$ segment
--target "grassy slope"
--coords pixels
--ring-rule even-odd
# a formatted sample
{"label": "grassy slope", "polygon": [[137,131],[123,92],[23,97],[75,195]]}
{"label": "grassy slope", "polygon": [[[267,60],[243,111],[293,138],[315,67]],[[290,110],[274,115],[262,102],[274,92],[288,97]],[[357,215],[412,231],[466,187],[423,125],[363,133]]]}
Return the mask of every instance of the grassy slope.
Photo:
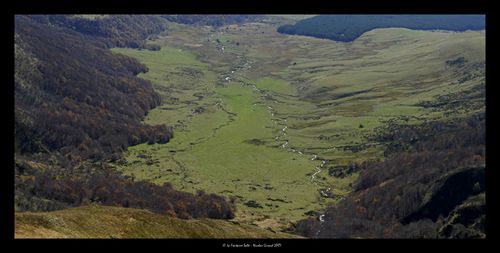
{"label": "grassy slope", "polygon": [[22,213],[16,213],[15,220],[15,238],[296,238],[296,236],[282,233],[277,233],[256,227],[223,220],[204,219],[196,220],[182,220],[138,209],[91,205],[82,207],[74,208],[51,212],[37,213],[26,212]]}
{"label": "grassy slope", "polygon": [[[191,191],[199,189],[237,197],[239,213],[236,218],[267,226],[277,220],[282,224],[304,217],[304,212],[319,209],[337,200],[320,198],[319,188],[331,187],[333,193],[342,196],[350,190],[349,183],[356,179],[356,173],[344,179],[329,177],[324,171],[316,176],[318,185],[311,183],[310,176],[320,162],[309,160],[314,153],[327,162],[327,166],[344,165],[350,161],[381,158],[382,147],[376,144],[355,152],[343,147],[364,144],[376,128],[393,119],[403,120],[408,116],[410,124],[443,117],[443,113],[416,106],[419,101],[434,100],[435,96],[468,89],[480,85],[481,77],[458,85],[454,84],[468,68],[456,72],[445,65],[445,61],[464,56],[471,64],[484,63],[484,32],[469,32],[463,33],[416,31],[405,29],[381,29],[370,31],[352,43],[338,43],[327,40],[278,34],[273,24],[252,23],[224,28],[218,31],[173,24],[167,35],[154,42],[164,46],[160,52],[119,49],[115,51],[136,57],[151,69],[141,77],[152,80],[165,97],[165,105],[152,111],[148,116],[146,123],[167,123],[175,125],[175,136],[170,143],[163,145],[140,145],[130,148],[126,164],[119,167],[124,173],[159,183],[170,180],[179,189]],[[264,208],[251,208],[242,204],[250,200],[256,200]],[[215,49],[216,37],[225,47],[224,55]],[[250,139],[258,139],[260,145],[248,144]],[[149,159],[137,158],[137,154],[149,154]],[[280,148],[285,140],[290,141],[287,149]],[[285,137],[280,130],[285,126],[289,127]],[[224,80],[226,76],[231,76],[231,83]],[[266,109],[272,107],[274,116]],[[201,107],[202,113],[193,112]],[[464,115],[452,113],[452,117]]]}

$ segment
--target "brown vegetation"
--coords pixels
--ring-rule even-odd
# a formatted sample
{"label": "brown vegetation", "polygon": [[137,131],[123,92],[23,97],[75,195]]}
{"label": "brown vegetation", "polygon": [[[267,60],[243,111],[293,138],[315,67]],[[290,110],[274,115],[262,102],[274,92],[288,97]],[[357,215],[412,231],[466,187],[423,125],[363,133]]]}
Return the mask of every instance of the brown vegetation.
{"label": "brown vegetation", "polygon": [[[359,178],[354,185],[355,191],[338,204],[327,209],[323,222],[314,219],[302,220],[295,229],[301,235],[312,237],[342,238],[349,237],[377,238],[386,237],[423,237],[428,238],[447,237],[451,234],[459,235],[463,237],[484,237],[484,201],[478,204],[459,219],[455,217],[457,213],[466,213],[460,206],[471,206],[465,204],[471,196],[480,196],[485,190],[485,114],[452,122],[434,122],[416,126],[393,126],[380,138],[389,141],[385,162],[366,162],[358,166],[361,170]],[[443,228],[449,219],[464,225],[454,227],[453,233]]]}
{"label": "brown vegetation", "polygon": [[15,23],[16,40],[15,63],[15,125],[16,151],[23,153],[58,152],[70,162],[79,162],[85,159],[116,159],[120,153],[129,146],[148,141],[150,143],[166,143],[172,136],[172,130],[165,125],[153,126],[144,125],[140,122],[148,111],[161,103],[161,98],[153,89],[150,82],[134,76],[139,73],[148,71],[146,67],[134,59],[113,54],[101,46],[100,40],[73,31],[68,28],[45,24],[39,20],[44,18],[58,24],[60,16],[16,16]]}
{"label": "brown vegetation", "polygon": [[107,167],[104,163],[97,165],[86,164],[66,172],[56,168],[47,166],[43,169],[36,168],[29,161],[18,159],[16,166],[16,199],[17,209],[23,211],[48,211],[94,203],[104,205],[145,209],[183,219],[196,218],[230,219],[234,217],[234,205],[226,201],[223,197],[213,194],[206,194],[203,190],[193,194],[174,190],[170,184],[166,183],[160,186],[152,183],[132,180]]}

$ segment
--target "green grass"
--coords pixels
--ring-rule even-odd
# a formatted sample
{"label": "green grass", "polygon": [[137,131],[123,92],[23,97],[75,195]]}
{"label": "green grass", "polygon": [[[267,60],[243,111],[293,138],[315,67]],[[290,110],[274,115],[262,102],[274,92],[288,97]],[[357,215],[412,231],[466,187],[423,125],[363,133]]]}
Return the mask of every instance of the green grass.
{"label": "green grass", "polygon": [[[113,51],[137,58],[151,70],[140,77],[151,80],[164,99],[164,104],[148,113],[145,124],[169,124],[174,126],[174,137],[168,144],[142,145],[130,147],[126,159],[128,163],[118,169],[141,180],[149,180],[157,183],[172,182],[176,188],[193,192],[199,189],[237,198],[237,220],[282,228],[305,216],[304,212],[321,209],[339,200],[320,198],[319,189],[330,187],[334,193],[344,197],[351,189],[350,184],[357,178],[356,174],[343,178],[329,177],[326,172],[328,167],[382,158],[383,146],[376,143],[368,143],[376,128],[383,126],[388,120],[397,119],[408,124],[420,123],[426,120],[460,116],[417,106],[418,102],[434,100],[436,96],[469,89],[480,84],[480,77],[459,85],[454,83],[472,67],[456,71],[446,66],[445,61],[461,56],[465,56],[471,65],[484,63],[484,32],[447,33],[402,29],[378,29],[368,32],[352,43],[341,43],[300,36],[289,36],[276,33],[274,24],[244,24],[225,33],[213,32],[207,27],[193,27],[176,24],[170,27],[168,35],[154,42],[162,45],[162,51],[115,49]],[[310,159],[315,154],[328,162],[313,184],[310,176],[321,161]],[[224,55],[215,48],[214,38],[220,38],[226,48]],[[252,208],[243,204],[252,199],[264,208]],[[137,158],[138,154],[149,154],[151,158]],[[351,146],[360,146],[360,151],[350,151]],[[281,147],[287,139],[289,145],[285,148]],[[223,80],[228,76],[232,77],[230,82]],[[281,131],[287,125],[286,136]],[[403,119],[409,116],[413,117],[407,122]]]}
{"label": "green grass", "polygon": [[[175,136],[168,144],[160,145],[142,144],[129,148],[128,165],[120,168],[126,174],[133,175],[138,179],[145,179],[160,183],[168,181],[173,183],[176,188],[193,192],[198,189],[238,197],[238,210],[270,215],[291,220],[296,220],[302,217],[304,212],[319,209],[321,203],[316,203],[318,187],[310,181],[306,174],[314,172],[314,168],[319,162],[310,160],[310,156],[304,155],[273,147],[284,144],[282,139],[277,141],[273,138],[281,127],[273,123],[260,94],[249,85],[242,86],[232,81],[225,87],[218,87],[214,84],[206,87],[212,95],[205,97],[190,108],[202,105],[204,109],[202,113],[192,115],[191,110],[165,110],[161,107],[151,111],[145,122],[150,124],[169,123],[175,119],[184,120],[184,125],[175,131]],[[159,71],[167,69],[174,65],[190,64],[195,59],[193,55],[170,49],[163,49],[156,55],[151,51],[135,51],[128,49],[114,50],[117,52],[136,57],[149,67],[150,71],[141,77],[155,81],[159,85],[165,85],[158,81]],[[286,85],[282,80],[274,83],[272,79],[256,80],[258,87],[282,90]],[[251,208],[243,204],[251,200],[255,201],[263,206],[262,210]],[[208,72],[203,63],[197,62],[188,66]],[[149,154],[156,163],[148,163],[148,159],[137,158],[138,154]],[[262,140],[266,145],[256,145],[248,142],[254,139]],[[274,201],[268,199],[284,199],[286,203]],[[173,53],[171,58],[166,52]],[[214,73],[206,73],[208,77]],[[181,76],[174,79],[185,78]]]}
{"label": "green grass", "polygon": [[286,81],[282,80],[278,80],[270,78],[263,78],[256,81],[256,86],[260,89],[264,90],[269,91],[283,95],[297,95],[295,89],[289,85]]}

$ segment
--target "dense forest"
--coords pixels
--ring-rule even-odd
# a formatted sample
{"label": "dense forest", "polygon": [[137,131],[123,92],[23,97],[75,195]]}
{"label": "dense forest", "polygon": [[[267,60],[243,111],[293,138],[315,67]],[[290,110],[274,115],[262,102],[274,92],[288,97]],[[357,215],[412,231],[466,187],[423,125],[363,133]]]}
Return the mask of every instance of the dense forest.
{"label": "dense forest", "polygon": [[58,151],[70,161],[78,162],[84,159],[113,159],[128,146],[148,141],[153,142],[167,142],[172,136],[171,128],[163,125],[155,126],[144,125],[140,122],[148,111],[161,103],[161,98],[153,89],[151,83],[134,76],[139,73],[147,71],[146,67],[134,59],[113,54],[101,46],[100,41],[66,28],[37,22],[41,17],[16,16],[15,32],[15,122],[16,151],[23,153],[36,153],[42,151]]}
{"label": "dense forest", "polygon": [[216,26],[221,26],[231,24],[238,24],[246,22],[250,22],[255,21],[261,19],[260,15],[165,15],[161,16],[168,20],[174,22],[185,24],[192,24],[213,26],[218,27]]}
{"label": "dense forest", "polygon": [[143,45],[145,39],[152,35],[160,33],[166,29],[161,17],[153,15],[31,15],[30,18],[37,21],[38,23],[47,25],[67,28],[84,35],[91,36],[93,40],[101,42],[107,47],[126,47],[137,48]]}
{"label": "dense forest", "polygon": [[[172,128],[165,125],[146,125],[141,122],[149,110],[161,104],[161,97],[154,91],[151,83],[135,76],[149,70],[135,59],[111,53],[107,48],[114,46],[139,47],[149,35],[162,31],[166,27],[155,17],[118,15],[110,17],[92,19],[67,15],[16,15],[15,20],[15,77],[15,116],[16,210],[46,211],[93,202],[109,205],[117,205],[142,208],[163,212],[182,218],[198,217],[231,218],[233,207],[222,197],[200,193],[196,195],[175,191],[170,185],[158,186],[143,182],[135,182],[105,168],[108,161],[116,161],[128,146],[146,142],[150,144],[168,142],[173,136]],[[100,163],[104,166],[82,173],[75,173],[76,168]],[[41,164],[33,167],[28,164]]]}
{"label": "dense forest", "polygon": [[291,25],[284,25],[278,28],[278,32],[288,34],[309,36],[329,39],[337,41],[348,42],[355,40],[364,33],[373,29],[394,27],[421,30],[448,30],[452,31],[481,30],[485,29],[485,15],[320,15],[299,21],[295,24]]}
{"label": "dense forest", "polygon": [[485,234],[485,113],[468,118],[447,122],[435,122],[413,126],[390,125],[384,134],[379,136],[379,140],[389,144],[383,162],[370,161],[356,165],[361,174],[354,184],[354,191],[337,205],[328,208],[322,222],[312,218],[299,222],[295,232],[305,236],[319,238],[435,238],[483,238]]}

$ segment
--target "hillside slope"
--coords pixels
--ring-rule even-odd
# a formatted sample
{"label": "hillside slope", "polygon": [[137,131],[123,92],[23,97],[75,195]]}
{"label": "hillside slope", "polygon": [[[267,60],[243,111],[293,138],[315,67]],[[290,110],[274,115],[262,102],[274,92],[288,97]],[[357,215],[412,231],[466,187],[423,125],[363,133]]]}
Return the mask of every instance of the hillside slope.
{"label": "hillside slope", "polygon": [[384,28],[395,27],[422,30],[445,30],[454,31],[481,30],[485,29],[485,17],[481,15],[320,15],[310,18],[301,20],[293,25],[284,25],[278,28],[278,32],[282,33],[302,35],[328,39],[345,42],[350,42],[356,39],[366,32],[378,28]]}
{"label": "hillside slope", "polygon": [[212,15],[214,14],[208,15],[196,15],[190,14],[188,15],[162,15],[162,17],[170,21],[183,24],[190,24],[199,25],[212,26],[216,27],[229,24],[238,24],[248,22],[253,22],[263,18],[259,15]]}
{"label": "hillside slope", "polygon": [[302,235],[319,238],[485,238],[486,205],[485,184],[486,176],[485,153],[485,113],[454,121],[425,123],[420,125],[391,127],[387,130],[388,134],[384,138],[392,141],[385,153],[385,160],[381,162],[367,162],[354,168],[361,170],[360,175],[354,184],[354,190],[336,206],[330,206],[324,215],[322,222],[312,219],[300,223],[297,227]]}
{"label": "hillside slope", "polygon": [[206,219],[186,220],[177,219],[143,210],[117,207],[91,205],[51,212],[35,213],[30,212],[16,213],[15,224],[15,238],[297,238],[297,236],[265,230],[249,225],[245,225],[227,221]]}
{"label": "hillside slope", "polygon": [[16,152],[33,154],[33,153],[57,151],[68,160],[75,163],[85,159],[116,159],[119,153],[129,145],[145,142],[167,142],[172,136],[172,130],[165,126],[148,126],[139,122],[149,110],[161,104],[161,97],[153,89],[151,83],[135,76],[142,72],[147,72],[147,68],[133,59],[114,55],[103,47],[98,39],[50,23],[46,24],[39,20],[44,17],[49,19],[54,16],[34,16],[18,15],[15,19],[15,128]]}

